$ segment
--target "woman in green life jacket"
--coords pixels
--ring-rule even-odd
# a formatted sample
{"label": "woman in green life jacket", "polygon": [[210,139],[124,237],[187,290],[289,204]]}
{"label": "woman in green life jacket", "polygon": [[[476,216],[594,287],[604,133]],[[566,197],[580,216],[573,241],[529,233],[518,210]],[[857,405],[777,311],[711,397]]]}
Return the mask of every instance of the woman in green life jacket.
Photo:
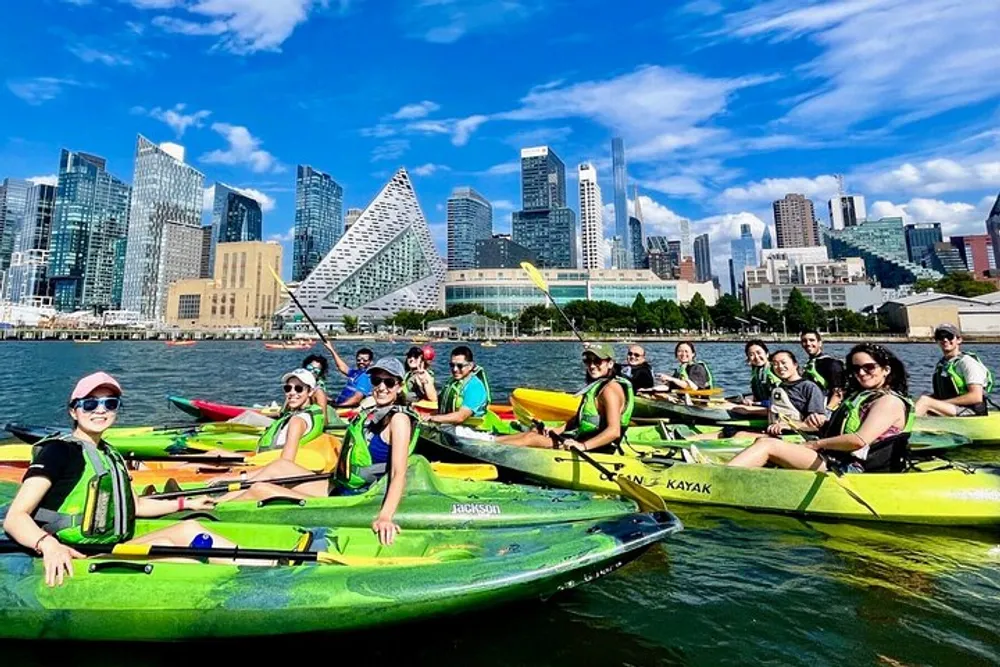
{"label": "woman in green life jacket", "polygon": [[757,405],[766,408],[770,402],[772,390],[781,384],[781,380],[772,369],[767,345],[762,340],[751,340],[745,344],[745,354],[747,363],[751,370],[751,377],[750,384],[751,394],[744,396],[743,405]]}
{"label": "woman in green life jacket", "polygon": [[697,390],[712,389],[714,385],[711,370],[705,362],[697,359],[694,344],[683,340],[675,346],[675,357],[678,362],[678,366],[672,375],[659,374],[657,378],[661,383],[670,385],[672,389],[681,390]]}
{"label": "woman in green life jacket", "polygon": [[[408,460],[417,440],[417,416],[406,408],[403,390],[404,367],[396,358],[382,358],[369,368],[375,406],[360,410],[349,426],[341,453],[341,460],[331,481],[310,482],[289,488],[263,481],[246,490],[225,496],[220,501],[247,499],[261,500],[273,497],[300,499],[322,497],[338,493],[350,493],[364,488],[373,477],[381,475],[383,470],[389,474],[389,483],[379,512],[373,521],[372,528],[382,544],[392,544],[401,527],[392,520],[404,495]],[[281,478],[314,474],[290,461],[270,463],[266,468],[276,469],[279,464]],[[279,475],[271,474],[266,479],[276,479]]]}
{"label": "woman in green life jacket", "polygon": [[187,547],[199,534],[210,533],[216,547],[233,547],[233,543],[207,530],[196,521],[184,521],[134,539],[136,517],[150,518],[163,516],[183,509],[208,510],[216,504],[206,497],[157,500],[136,496],[132,489],[126,464],[122,457],[102,439],[103,433],[113,426],[122,402],[120,384],[107,373],[99,372],[80,379],[71,395],[67,410],[74,424],[72,434],[47,438],[36,444],[30,465],[4,519],[3,528],[7,535],[43,557],[46,583],[50,586],[61,585],[65,576],[73,576],[72,560],[85,558],[73,545],[126,543]]}
{"label": "woman in green life jacket", "polygon": [[914,417],[913,405],[907,395],[908,387],[906,372],[902,362],[888,349],[880,345],[864,343],[854,347],[847,356],[847,397],[824,427],[820,439],[797,444],[770,437],[761,438],[730,461],[727,465],[742,467],[762,467],[769,463],[785,468],[824,471],[832,468],[846,472],[863,472],[871,468],[866,465],[871,446],[896,435],[911,431]]}
{"label": "woman in green life jacket", "polygon": [[563,425],[553,428],[498,437],[497,442],[518,446],[549,448],[596,450],[615,445],[622,439],[634,406],[634,398],[631,382],[617,374],[613,348],[608,344],[586,344],[581,357],[586,371],[588,384],[582,392],[581,404],[576,415]]}
{"label": "woman in green life jacket", "polygon": [[326,378],[328,367],[328,362],[322,355],[310,354],[303,361],[301,367],[311,372],[316,377],[316,386],[312,394],[312,402],[321,408],[322,414],[326,414],[329,401],[326,389]]}

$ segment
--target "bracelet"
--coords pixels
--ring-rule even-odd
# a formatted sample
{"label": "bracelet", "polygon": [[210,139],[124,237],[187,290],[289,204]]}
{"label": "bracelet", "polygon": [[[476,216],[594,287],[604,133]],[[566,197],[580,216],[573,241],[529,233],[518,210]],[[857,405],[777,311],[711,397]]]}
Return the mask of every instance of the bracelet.
{"label": "bracelet", "polygon": [[46,533],[38,539],[34,545],[34,549],[37,554],[41,554],[40,545],[43,540],[52,536],[48,533]]}
{"label": "bracelet", "polygon": [[182,496],[178,498],[178,511],[180,511],[184,510],[185,504],[185,498]]}

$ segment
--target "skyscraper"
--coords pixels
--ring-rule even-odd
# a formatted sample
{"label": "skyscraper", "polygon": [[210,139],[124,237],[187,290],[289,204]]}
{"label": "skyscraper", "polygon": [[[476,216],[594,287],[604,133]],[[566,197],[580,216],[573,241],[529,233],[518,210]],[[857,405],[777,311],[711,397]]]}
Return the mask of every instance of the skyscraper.
{"label": "skyscraper", "polygon": [[199,277],[203,279],[212,278],[214,267],[212,252],[213,254],[214,229],[212,224],[202,226],[202,240],[201,251],[200,272]]}
{"label": "skyscraper", "polygon": [[629,269],[633,267],[632,247],[628,241],[630,237],[628,225],[627,194],[627,170],[623,138],[615,137],[612,141],[612,158],[615,220],[615,236],[621,239],[624,250],[624,263],[617,268]]}
{"label": "skyscraper", "polygon": [[460,187],[453,191],[447,202],[447,263],[449,270],[468,268],[476,268],[476,241],[492,238],[493,225],[493,208],[487,199],[470,187]]}
{"label": "skyscraper", "polygon": [[740,238],[731,241],[731,286],[733,294],[742,300],[743,294],[744,273],[746,268],[756,266],[757,260],[756,244],[749,224],[743,223],[741,227]]}
{"label": "skyscraper", "polygon": [[690,220],[683,218],[679,221],[681,250],[681,257],[693,257],[694,253],[690,227]]}
{"label": "skyscraper", "polygon": [[27,304],[38,298],[49,296],[48,284],[46,278],[46,267],[48,260],[52,220],[56,196],[56,186],[39,184],[31,187],[28,193],[23,221],[15,239],[11,262],[8,272],[5,297],[11,302]]}
{"label": "skyscraper", "polygon": [[127,238],[131,187],[106,171],[106,160],[100,156],[63,149],[61,153],[56,202],[51,235],[49,264],[47,272],[55,307],[62,312],[80,309],[106,310],[120,305],[120,299],[114,300],[115,276],[121,282],[125,263],[116,259],[116,243]]}
{"label": "skyscraper", "polygon": [[994,259],[997,266],[1000,266],[1000,196],[999,194],[994,204],[986,221],[986,228],[992,242],[994,253]]}
{"label": "skyscraper", "polygon": [[262,210],[258,201],[225,184],[216,182],[215,189],[212,224],[213,229],[208,262],[209,276],[213,275],[216,247],[218,243],[254,241],[262,241]]}
{"label": "skyscraper", "polygon": [[13,251],[15,238],[24,220],[26,212],[28,193],[32,186],[30,182],[21,179],[7,178],[0,185],[0,272],[4,271],[9,267]]}
{"label": "skyscraper", "polygon": [[841,230],[847,227],[855,226],[866,220],[867,216],[864,196],[857,195],[841,195],[829,200],[828,206],[831,228],[835,230]]}
{"label": "skyscraper", "polygon": [[693,245],[696,271],[696,282],[706,282],[711,280],[711,266],[710,243],[709,234],[701,234],[695,238]]}
{"label": "skyscraper", "polygon": [[630,215],[628,224],[629,232],[628,254],[631,259],[631,268],[636,269],[646,268],[646,257],[642,224],[641,219]]}
{"label": "skyscraper", "polygon": [[773,202],[773,208],[777,238],[778,248],[793,247],[803,247],[820,245],[820,238],[813,203],[802,195],[793,193]]}
{"label": "skyscraper", "polygon": [[306,165],[299,165],[297,169],[296,194],[296,210],[293,251],[293,281],[303,281],[332,248],[343,234],[344,229],[343,206],[343,189],[331,176]]}
{"label": "skyscraper", "polygon": [[199,277],[201,265],[201,223],[204,175],[184,162],[184,147],[169,142],[157,145],[140,135],[137,142],[123,282],[122,309],[138,313],[149,320],[160,320],[164,317],[169,284],[178,280]]}
{"label": "skyscraper", "polygon": [[576,219],[575,212],[566,207],[565,166],[556,154],[547,146],[521,149],[523,210],[514,212],[512,219],[512,240],[536,253],[540,265],[544,267],[561,268],[577,268]]}
{"label": "skyscraper", "polygon": [[908,258],[911,263],[933,269],[933,263],[934,245],[943,241],[940,223],[917,223],[906,225],[905,230],[906,245]]}
{"label": "skyscraper", "polygon": [[603,245],[604,239],[602,194],[598,181],[597,171],[591,163],[587,162],[579,165],[578,169],[582,246],[582,269],[604,269]]}
{"label": "skyscraper", "polygon": [[363,209],[357,208],[348,208],[345,217],[345,231],[351,227],[363,213]]}
{"label": "skyscraper", "polygon": [[986,276],[989,271],[997,269],[995,258],[995,250],[990,235],[986,234],[974,235],[951,236],[949,240],[953,246],[957,248],[969,271],[979,278]]}
{"label": "skyscraper", "polygon": [[761,241],[761,249],[773,249],[773,241],[769,225],[765,225]]}

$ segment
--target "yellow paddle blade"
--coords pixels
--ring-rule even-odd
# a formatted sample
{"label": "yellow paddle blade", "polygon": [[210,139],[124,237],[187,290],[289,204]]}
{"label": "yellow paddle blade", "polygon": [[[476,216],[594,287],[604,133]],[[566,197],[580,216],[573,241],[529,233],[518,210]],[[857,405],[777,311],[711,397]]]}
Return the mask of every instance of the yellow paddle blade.
{"label": "yellow paddle blade", "polygon": [[692,396],[710,396],[723,393],[723,388],[713,388],[711,389],[701,389],[697,390],[685,389],[677,390],[677,393],[686,394]]}
{"label": "yellow paddle blade", "polygon": [[441,477],[479,481],[492,481],[498,479],[499,475],[496,467],[490,464],[458,464],[452,463],[432,462],[431,466],[434,473]]}
{"label": "yellow paddle blade", "polygon": [[0,445],[0,463],[17,463],[30,462],[32,459],[32,446],[25,444]]}
{"label": "yellow paddle blade", "polygon": [[548,287],[544,278],[538,269],[531,262],[522,262],[520,265],[523,270],[527,273],[535,285],[544,292],[548,292]]}
{"label": "yellow paddle blade", "polygon": [[636,501],[641,511],[646,512],[650,512],[667,511],[667,506],[664,499],[654,492],[647,488],[640,485],[621,475],[618,475],[614,478],[624,495]]}
{"label": "yellow paddle blade", "polygon": [[404,566],[408,567],[413,566],[437,564],[444,561],[434,557],[382,557],[350,556],[327,552],[318,552],[317,557],[318,562],[324,564],[331,564],[358,567],[393,566],[399,567]]}
{"label": "yellow paddle blade", "polygon": [[147,544],[138,544],[123,543],[114,545],[111,553],[116,556],[133,557],[144,557],[150,555],[150,550],[153,545]]}
{"label": "yellow paddle blade", "polygon": [[436,412],[438,409],[438,405],[436,401],[423,400],[412,403],[412,407],[416,409],[427,411]]}

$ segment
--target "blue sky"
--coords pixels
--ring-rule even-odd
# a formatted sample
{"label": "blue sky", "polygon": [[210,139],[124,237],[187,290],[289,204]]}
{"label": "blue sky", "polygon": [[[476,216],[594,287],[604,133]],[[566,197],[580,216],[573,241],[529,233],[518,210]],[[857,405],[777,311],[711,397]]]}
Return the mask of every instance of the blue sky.
{"label": "blue sky", "polygon": [[444,249],[444,202],[454,186],[471,185],[495,202],[497,231],[508,231],[511,211],[519,205],[518,150],[526,145],[549,144],[566,161],[571,205],[576,208],[576,164],[587,159],[596,164],[610,202],[610,137],[625,137],[630,179],[639,185],[648,233],[678,235],[677,219],[688,217],[694,234],[711,233],[715,268],[721,271],[741,222],[752,223],[756,237],[771,220],[770,201],[792,191],[813,197],[822,220],[841,173],[850,192],[866,195],[870,215],[903,215],[910,221],[942,221],[947,233],[982,233],[985,215],[1000,188],[1000,3],[986,0],[673,1],[525,0],[7,0],[0,32],[0,176],[45,178],[55,173],[62,146],[104,155],[114,173],[130,182],[135,135],[184,144],[190,162],[206,174],[206,186],[218,180],[252,190],[265,202],[264,236],[287,240],[294,220],[294,167],[303,162],[330,173],[344,186],[347,206],[364,207],[396,168],[407,167],[439,246]]}

